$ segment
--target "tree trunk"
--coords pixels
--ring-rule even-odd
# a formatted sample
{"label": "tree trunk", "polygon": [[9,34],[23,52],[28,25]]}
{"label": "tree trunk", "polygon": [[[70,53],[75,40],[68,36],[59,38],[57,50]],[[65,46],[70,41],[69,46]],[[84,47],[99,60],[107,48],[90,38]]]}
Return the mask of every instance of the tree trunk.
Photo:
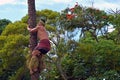
{"label": "tree trunk", "polygon": [[[28,0],[28,14],[29,18],[28,23],[29,27],[34,28],[36,25],[36,15],[35,4],[35,0]],[[33,50],[37,44],[37,32],[33,33],[30,33],[30,44],[29,45],[30,49],[30,53],[32,53]],[[39,72],[37,72],[31,75],[31,80],[39,80]]]}
{"label": "tree trunk", "polygon": [[[28,0],[28,14],[29,18],[28,23],[29,27],[34,28],[36,25],[36,15],[35,4],[35,0]],[[34,51],[33,50],[37,44],[37,32],[33,33],[30,33],[30,43],[29,48],[30,46],[30,51]]]}

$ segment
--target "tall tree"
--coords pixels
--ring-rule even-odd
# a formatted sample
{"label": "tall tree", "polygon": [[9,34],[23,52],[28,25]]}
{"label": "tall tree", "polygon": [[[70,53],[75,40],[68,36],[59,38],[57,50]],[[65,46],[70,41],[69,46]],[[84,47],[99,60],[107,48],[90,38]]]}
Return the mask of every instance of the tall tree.
{"label": "tall tree", "polygon": [[108,26],[109,24],[108,20],[108,16],[106,12],[101,10],[89,7],[88,8],[80,6],[81,5],[76,5],[78,6],[74,5],[76,6],[72,8],[66,8],[66,9],[62,11],[61,18],[61,23],[64,28],[69,29],[69,31],[75,29],[79,30],[80,32],[80,37],[82,37],[86,38],[86,32],[92,33],[91,34],[91,35],[97,42],[99,41],[97,37],[97,36],[101,34],[102,35],[107,34],[108,30]]}
{"label": "tall tree", "polygon": [[[35,4],[35,0],[28,0],[28,14],[29,18],[28,23],[29,27],[34,28],[36,25],[36,13]],[[37,32],[33,33],[30,33],[30,46],[29,44],[30,49],[30,53],[31,53],[37,44]],[[31,75],[31,80],[39,80],[39,73],[35,73]]]}
{"label": "tall tree", "polygon": [[[19,21],[13,23],[11,23],[7,25],[0,36],[0,80],[24,80],[22,79],[26,80],[30,80],[28,73],[26,70],[25,65],[25,60],[26,60],[25,56],[28,51],[27,52],[28,48],[27,50],[28,40],[28,33],[26,29],[26,24]],[[7,39],[7,43],[6,41]]]}

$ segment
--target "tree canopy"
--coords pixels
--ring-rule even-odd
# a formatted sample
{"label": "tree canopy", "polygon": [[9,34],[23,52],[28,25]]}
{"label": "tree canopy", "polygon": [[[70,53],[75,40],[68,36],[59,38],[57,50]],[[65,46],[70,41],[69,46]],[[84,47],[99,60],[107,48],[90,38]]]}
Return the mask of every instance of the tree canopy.
{"label": "tree canopy", "polygon": [[1,34],[5,27],[10,23],[11,23],[11,21],[7,19],[0,19],[0,34]]}

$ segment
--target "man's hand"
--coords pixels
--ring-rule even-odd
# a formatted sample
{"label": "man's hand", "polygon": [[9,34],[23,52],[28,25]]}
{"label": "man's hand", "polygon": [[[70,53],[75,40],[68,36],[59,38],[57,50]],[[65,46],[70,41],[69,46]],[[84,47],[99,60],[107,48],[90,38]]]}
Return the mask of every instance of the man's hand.
{"label": "man's hand", "polygon": [[30,32],[36,32],[38,28],[39,27],[31,28],[28,26],[27,25],[27,30]]}
{"label": "man's hand", "polygon": [[27,25],[27,29],[30,33],[31,32],[31,28],[28,26]]}

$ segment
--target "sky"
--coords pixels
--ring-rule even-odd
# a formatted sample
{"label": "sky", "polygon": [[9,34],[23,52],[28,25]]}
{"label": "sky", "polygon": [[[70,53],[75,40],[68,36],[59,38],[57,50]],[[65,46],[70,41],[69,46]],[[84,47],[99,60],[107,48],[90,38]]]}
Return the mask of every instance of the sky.
{"label": "sky", "polygon": [[[66,8],[67,7],[75,7],[73,6],[77,3],[75,2],[78,2],[78,4],[83,6],[86,7],[84,6],[88,7],[92,7],[93,6],[94,8],[98,8],[98,9],[107,11],[111,9],[114,10],[118,9],[119,11],[120,9],[120,0],[35,0],[36,10],[50,9],[51,10],[60,12]],[[28,12],[28,7],[27,0],[0,0],[0,19],[7,19],[13,22],[16,21],[21,20],[21,18],[25,16]]]}

